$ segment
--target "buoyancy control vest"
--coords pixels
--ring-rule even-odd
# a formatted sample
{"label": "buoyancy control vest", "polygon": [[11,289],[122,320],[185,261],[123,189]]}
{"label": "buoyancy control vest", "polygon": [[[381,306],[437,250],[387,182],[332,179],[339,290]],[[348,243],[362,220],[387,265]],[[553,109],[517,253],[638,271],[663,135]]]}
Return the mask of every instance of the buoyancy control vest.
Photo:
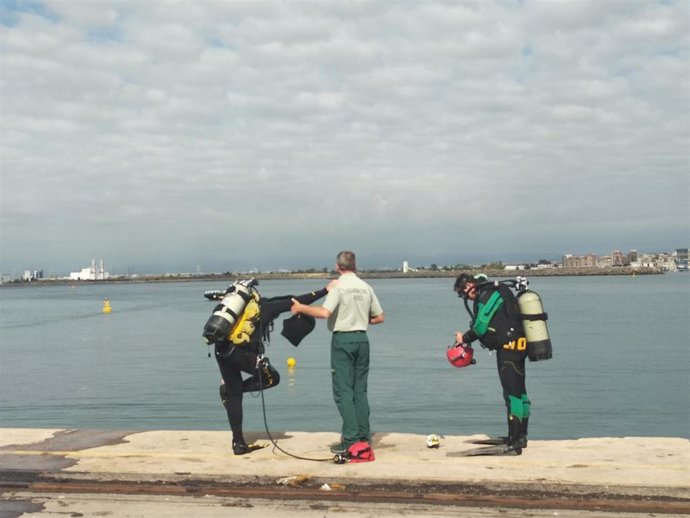
{"label": "buoyancy control vest", "polygon": [[[474,313],[466,307],[472,318],[472,328],[478,334],[481,344],[490,349],[496,349],[515,339],[515,331],[519,329],[519,336],[526,338],[526,348],[530,362],[552,358],[552,347],[546,323],[548,316],[544,311],[540,296],[529,288],[527,278],[517,276],[517,280],[489,281],[480,282],[477,287],[478,295],[474,303]],[[493,319],[489,319],[489,314],[493,307],[501,304],[495,312]],[[522,347],[517,340],[514,347],[518,350]],[[518,292],[515,297],[510,288],[514,289]],[[520,326],[515,325],[519,321]]]}
{"label": "buoyancy control vest", "polygon": [[259,303],[261,298],[255,287],[256,281],[252,279],[247,281],[239,281],[233,284],[224,292],[207,294],[207,298],[221,301],[214,309],[212,314],[204,326],[203,335],[207,343],[219,344],[227,341],[237,346],[245,345],[256,340],[259,336],[258,330],[260,325],[261,308]]}
{"label": "buoyancy control vest", "polygon": [[524,331],[516,299],[508,287],[498,282],[487,281],[477,285],[478,294],[473,306],[471,326],[479,338],[480,343],[487,349],[496,350],[512,342],[518,344],[520,339],[524,339]]}
{"label": "buoyancy control vest", "polygon": [[254,335],[259,328],[260,324],[261,309],[259,304],[260,298],[259,294],[254,290],[251,298],[247,303],[239,319],[235,322],[228,335],[228,340],[234,345],[240,346],[245,345],[251,342]]}

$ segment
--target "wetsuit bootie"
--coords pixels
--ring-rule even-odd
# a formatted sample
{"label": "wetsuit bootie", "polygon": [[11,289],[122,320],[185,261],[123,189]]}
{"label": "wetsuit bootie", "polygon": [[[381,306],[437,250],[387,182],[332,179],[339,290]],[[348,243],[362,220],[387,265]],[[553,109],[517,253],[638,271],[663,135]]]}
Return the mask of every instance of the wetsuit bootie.
{"label": "wetsuit bootie", "polygon": [[233,453],[236,455],[243,455],[250,452],[249,446],[244,442],[233,441]]}
{"label": "wetsuit bootie", "polygon": [[505,446],[508,451],[520,451],[527,446],[527,439],[525,434],[523,434],[523,425],[520,419],[513,415],[510,415],[508,419],[509,434],[507,443]]}
{"label": "wetsuit bootie", "polygon": [[521,448],[526,448],[528,440],[527,438],[528,432],[528,428],[529,416],[522,419],[521,425],[521,429],[518,437],[518,441],[522,444]]}
{"label": "wetsuit bootie", "polygon": [[247,444],[243,441],[241,442],[233,441],[233,453],[236,455],[242,455],[247,454],[260,449],[264,448],[269,445],[267,442],[261,443],[257,443]]}
{"label": "wetsuit bootie", "polygon": [[233,439],[232,443],[233,453],[236,455],[242,455],[250,452],[249,447],[246,442],[241,432],[233,434]]}

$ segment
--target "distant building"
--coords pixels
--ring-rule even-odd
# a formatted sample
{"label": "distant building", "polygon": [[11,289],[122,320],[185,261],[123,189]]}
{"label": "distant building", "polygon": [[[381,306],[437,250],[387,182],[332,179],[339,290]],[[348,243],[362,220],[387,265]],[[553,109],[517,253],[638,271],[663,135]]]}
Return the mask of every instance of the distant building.
{"label": "distant building", "polygon": [[44,275],[42,270],[25,270],[22,276],[22,280],[28,282],[35,280],[41,279],[45,276]]}
{"label": "distant building", "polygon": [[597,257],[594,253],[590,253],[583,256],[575,256],[571,254],[568,254],[563,257],[562,263],[564,267],[569,268],[592,268],[597,267]]}
{"label": "distant building", "polygon": [[613,265],[612,256],[610,255],[604,255],[606,256],[601,256],[597,258],[597,267],[602,268],[608,268],[612,266]]}
{"label": "distant building", "polygon": [[612,261],[612,266],[625,266],[627,263],[626,258],[622,253],[622,252],[618,250],[614,250],[611,255]]}
{"label": "distant building", "polygon": [[105,280],[109,278],[109,273],[105,271],[104,266],[103,259],[100,260],[99,269],[96,268],[96,263],[95,259],[92,259],[92,263],[90,267],[84,268],[78,272],[72,272],[68,275],[70,280]]}
{"label": "distant building", "polygon": [[414,272],[419,271],[415,268],[410,267],[408,261],[403,261],[402,271],[403,273]]}
{"label": "distant building", "polygon": [[688,257],[688,252],[689,254],[688,248],[680,248],[675,251],[676,260],[675,258],[676,266],[677,270],[688,270],[688,264],[689,266]]}

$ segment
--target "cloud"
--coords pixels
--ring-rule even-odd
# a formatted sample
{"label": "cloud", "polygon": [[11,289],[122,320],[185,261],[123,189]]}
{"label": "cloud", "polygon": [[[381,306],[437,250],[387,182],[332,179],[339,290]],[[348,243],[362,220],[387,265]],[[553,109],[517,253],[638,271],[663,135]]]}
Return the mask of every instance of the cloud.
{"label": "cloud", "polygon": [[462,262],[464,257],[525,254],[527,259],[562,253],[608,252],[612,249],[669,250],[688,245],[688,13],[684,2],[538,2],[174,2],[103,1],[75,2],[56,0],[23,4],[5,1],[0,8],[1,73],[0,162],[0,271],[36,268],[64,272],[77,269],[97,256],[124,272],[145,264],[160,270],[270,268],[330,265],[335,252],[349,246],[379,266],[412,257],[429,263]]}

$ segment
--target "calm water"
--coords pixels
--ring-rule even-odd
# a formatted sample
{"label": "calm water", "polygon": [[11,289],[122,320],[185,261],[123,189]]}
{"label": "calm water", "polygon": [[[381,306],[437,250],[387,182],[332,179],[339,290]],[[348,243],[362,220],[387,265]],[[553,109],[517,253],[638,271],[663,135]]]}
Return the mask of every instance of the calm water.
{"label": "calm water", "polygon": [[[228,429],[218,396],[219,371],[200,334],[213,305],[202,297],[203,290],[224,288],[216,282],[61,286],[0,289],[0,426],[137,429]],[[536,439],[572,438],[594,436],[689,436],[690,424],[688,398],[690,274],[672,273],[661,276],[531,278],[531,287],[541,295],[550,318],[549,327],[554,347],[554,359],[528,364],[527,390],[533,403],[530,436]],[[387,313],[385,324],[371,328],[372,364],[369,387],[373,430],[439,434],[504,433],[504,409],[493,355],[477,347],[478,365],[456,370],[445,361],[445,351],[456,329],[466,329],[468,319],[461,301],[452,293],[452,279],[371,280]],[[297,349],[279,335],[280,317],[267,354],[283,375],[280,386],[265,393],[268,423],[271,430],[339,431],[340,420],[331,397],[329,362],[330,337],[323,322]],[[298,294],[322,286],[320,281],[263,281],[259,287],[264,296]],[[260,397],[245,396],[245,429],[259,431],[264,428]],[[105,316],[100,310],[105,296],[111,300],[114,312]],[[286,359],[296,358],[296,369],[288,373]]]}

